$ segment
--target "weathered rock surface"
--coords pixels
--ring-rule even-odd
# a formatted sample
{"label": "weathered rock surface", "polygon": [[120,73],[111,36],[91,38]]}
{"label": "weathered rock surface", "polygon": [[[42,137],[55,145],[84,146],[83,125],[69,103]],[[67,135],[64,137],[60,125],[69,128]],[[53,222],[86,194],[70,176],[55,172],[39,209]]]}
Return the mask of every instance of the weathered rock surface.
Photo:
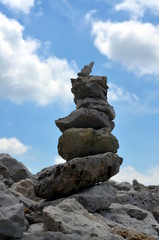
{"label": "weathered rock surface", "polygon": [[56,124],[59,129],[63,132],[68,129],[71,128],[90,128],[99,129],[105,127],[110,127],[111,129],[111,131],[114,127],[114,122],[109,119],[109,116],[102,112],[96,111],[98,110],[92,109],[80,108],[80,109],[73,111],[71,114],[64,118],[60,118],[60,119],[55,121]]}
{"label": "weathered rock surface", "polygon": [[98,130],[95,130],[91,128],[85,128],[87,129],[81,128],[71,128],[67,130],[66,130],[59,139],[58,144],[58,151],[59,153],[64,159],[69,160],[75,158],[76,156],[81,157],[82,157],[104,153],[109,152],[116,153],[119,146],[118,141],[115,136],[110,133],[111,130],[108,128],[102,128]]}
{"label": "weathered rock surface", "polygon": [[76,84],[71,90],[74,95],[74,100],[76,104],[78,99],[83,99],[88,97],[91,98],[99,98],[104,100],[107,101],[107,93],[106,89],[105,89],[98,84],[97,83],[89,82],[90,83],[86,82],[83,82]]}
{"label": "weathered rock surface", "polygon": [[12,192],[13,191],[17,191],[15,192],[20,193],[26,198],[30,198],[29,199],[35,200],[36,198],[34,190],[34,184],[32,180],[30,179],[25,179],[13,184],[11,187]]}
{"label": "weathered rock surface", "polygon": [[11,237],[18,238],[22,237],[24,229],[24,213],[23,204],[16,204],[11,206],[5,207],[0,207],[0,239],[10,239]]}
{"label": "weathered rock surface", "polygon": [[10,176],[14,181],[15,182],[17,182],[23,179],[29,178],[33,178],[32,174],[29,171],[21,162],[19,162],[15,159],[10,156],[11,155],[5,154],[0,154],[0,164],[1,164],[6,167],[8,171]]}
{"label": "weathered rock surface", "polygon": [[78,99],[77,102],[77,107],[76,105],[77,109],[78,109],[82,107],[89,109],[95,109],[101,112],[103,112],[107,114],[112,121],[115,117],[115,113],[114,109],[108,102],[103,100],[99,98],[89,98],[87,97],[83,99]]}
{"label": "weathered rock surface", "polygon": [[76,158],[69,161],[63,164],[57,165],[53,167],[47,168],[38,173],[37,180],[35,181],[35,185],[34,189],[37,196],[45,198],[56,198],[66,196],[72,193],[80,192],[79,191],[90,187],[99,182],[105,181],[109,179],[109,178],[117,173],[122,162],[122,158],[118,157],[118,155],[111,153],[106,153],[80,158]]}
{"label": "weathered rock surface", "polygon": [[[57,199],[53,201],[49,201],[44,199],[39,200],[37,197],[34,201],[28,198],[29,194],[24,195],[20,192],[16,192],[12,187],[8,189],[5,185],[3,181],[0,182],[0,239],[5,240],[53,240],[51,239],[60,240],[99,240],[125,240],[159,240],[159,212],[158,208],[159,204],[159,186],[145,186],[135,181],[131,184],[126,182],[120,183],[116,183],[113,181],[104,182],[84,190],[74,195],[70,192],[67,198]],[[64,186],[65,179],[61,180],[58,175],[61,170],[56,169],[56,179],[55,183],[62,189]],[[51,221],[45,220],[42,215],[43,210],[47,210],[51,208],[47,213],[48,213],[47,219],[51,218]],[[46,169],[40,173],[41,177],[41,181],[46,171],[51,176],[52,172]],[[69,181],[72,181],[72,176],[68,175]],[[48,182],[47,188],[49,188],[53,182],[52,183]],[[14,195],[10,192],[14,190],[17,194]],[[86,159],[81,164],[85,166]],[[31,200],[34,204],[26,204],[26,202],[30,203]],[[22,180],[17,185],[21,186]],[[77,167],[77,165],[73,165],[73,169]],[[94,173],[96,169],[96,165],[94,165]],[[58,184],[62,181],[62,187]],[[48,226],[50,227],[51,231],[48,231]],[[72,160],[67,163],[68,165]]]}
{"label": "weathered rock surface", "polygon": [[109,240],[113,239],[116,240],[121,238],[119,237],[114,235],[113,237],[111,233],[110,234],[110,230],[107,225],[107,224],[103,222],[97,217],[92,214],[88,213],[88,211],[81,206],[75,199],[67,199],[58,204],[56,207],[49,206],[45,208],[44,208],[43,212],[44,226],[47,231],[60,231],[66,234],[74,233],[79,234],[82,238],[83,239],[105,239]]}
{"label": "weathered rock surface", "polygon": [[103,76],[95,76],[91,75],[93,76],[80,77],[76,78],[71,78],[71,83],[73,88],[74,87],[78,84],[83,82],[90,83],[96,83],[98,84],[103,88],[107,90],[108,89],[107,82],[107,77]]}
{"label": "weathered rock surface", "polygon": [[100,212],[100,215],[104,216],[108,225],[114,228],[117,226],[123,228],[128,228],[135,231],[141,232],[144,234],[151,236],[158,236],[159,229],[159,225],[157,221],[155,219],[152,214],[145,210],[139,208],[130,204],[122,205],[113,203],[110,208],[106,211]]}

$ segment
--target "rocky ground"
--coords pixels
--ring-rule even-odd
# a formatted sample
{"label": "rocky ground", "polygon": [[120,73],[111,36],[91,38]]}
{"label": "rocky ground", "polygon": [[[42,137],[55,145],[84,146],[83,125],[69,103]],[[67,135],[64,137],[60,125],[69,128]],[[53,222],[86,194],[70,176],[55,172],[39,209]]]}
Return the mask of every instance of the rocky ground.
{"label": "rocky ground", "polygon": [[72,194],[64,198],[60,198],[56,197],[56,200],[39,198],[35,194],[34,188],[37,176],[33,176],[24,165],[6,154],[0,154],[0,240],[10,239],[13,240],[17,239],[22,240],[87,240],[91,239],[96,240],[120,240],[124,239],[133,240],[150,240],[159,239],[159,186],[144,186],[134,180],[132,185],[125,182],[121,183],[117,183],[110,180],[88,188],[76,194]]}

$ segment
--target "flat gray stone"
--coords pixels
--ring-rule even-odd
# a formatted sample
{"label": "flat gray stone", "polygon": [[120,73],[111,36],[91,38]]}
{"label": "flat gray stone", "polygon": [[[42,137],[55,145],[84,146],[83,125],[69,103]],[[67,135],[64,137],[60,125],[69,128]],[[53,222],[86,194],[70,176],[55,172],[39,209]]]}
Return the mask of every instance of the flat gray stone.
{"label": "flat gray stone", "polygon": [[47,199],[51,198],[56,199],[59,197],[64,197],[88,188],[100,182],[106,181],[114,175],[118,173],[120,166],[122,162],[122,158],[118,157],[118,155],[111,153],[106,153],[102,154],[80,158],[76,158],[69,161],[63,164],[56,165],[52,167],[44,169],[37,174],[37,179],[36,179],[34,187],[36,195]]}
{"label": "flat gray stone", "polygon": [[73,111],[71,114],[64,118],[61,118],[55,121],[56,124],[59,129],[63,132],[69,128],[90,128],[99,129],[105,127],[110,127],[111,129],[111,131],[114,127],[114,122],[109,119],[109,116],[102,112],[96,111],[98,110],[92,109],[80,108],[80,109]]}
{"label": "flat gray stone", "polygon": [[113,120],[115,117],[115,113],[114,109],[108,102],[103,100],[99,98],[90,98],[89,97],[82,99],[78,99],[77,102],[77,107],[76,105],[77,109],[78,109],[82,107],[89,109],[95,109],[101,112],[103,112],[108,115],[111,120]]}
{"label": "flat gray stone", "polygon": [[111,129],[109,128],[102,128],[98,130],[94,130],[93,128],[70,128],[63,132],[61,136],[58,141],[58,150],[59,154],[63,159],[70,160],[76,157],[82,157],[99,154],[102,153],[111,152],[116,153],[119,146],[118,141],[115,136],[110,133]]}

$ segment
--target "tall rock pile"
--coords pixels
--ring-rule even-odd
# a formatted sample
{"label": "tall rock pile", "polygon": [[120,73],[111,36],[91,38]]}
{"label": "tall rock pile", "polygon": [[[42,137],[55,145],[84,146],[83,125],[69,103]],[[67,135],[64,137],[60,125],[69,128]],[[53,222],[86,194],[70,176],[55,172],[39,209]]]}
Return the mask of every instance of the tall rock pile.
{"label": "tall rock pile", "polygon": [[114,175],[118,173],[122,160],[116,153],[119,146],[118,141],[115,136],[111,132],[114,127],[114,123],[115,113],[113,107],[107,102],[107,92],[108,88],[107,83],[107,78],[102,76],[91,76],[89,75],[92,69],[94,62],[93,62],[83,68],[76,79],[71,79],[72,87],[71,91],[74,95],[74,101],[76,105],[76,110],[66,117],[55,121],[57,126],[63,132],[58,143],[58,153],[66,160],[65,164],[57,165],[48,169],[44,169],[39,175],[35,188],[36,194],[41,197],[48,198],[56,198],[66,196],[80,191],[96,184],[96,183],[105,181]]}

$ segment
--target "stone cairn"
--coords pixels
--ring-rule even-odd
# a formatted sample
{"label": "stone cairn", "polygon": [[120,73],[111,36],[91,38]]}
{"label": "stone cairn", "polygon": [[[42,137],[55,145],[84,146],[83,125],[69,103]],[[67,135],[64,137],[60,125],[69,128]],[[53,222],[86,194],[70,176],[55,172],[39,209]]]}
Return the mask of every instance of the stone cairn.
{"label": "stone cairn", "polygon": [[113,120],[115,117],[115,113],[113,107],[107,102],[107,92],[108,88],[107,83],[107,78],[103,76],[94,76],[90,75],[94,62],[92,62],[88,65],[85,65],[76,79],[72,78],[71,80],[72,86],[71,90],[74,95],[74,101],[76,105],[76,110],[66,117],[65,118],[61,118],[55,121],[57,127],[61,130],[62,134],[58,142],[58,149],[59,155],[66,160],[66,163],[57,165],[43,170],[40,173],[35,188],[36,194],[41,197],[54,199],[70,195],[92,186],[100,182],[106,181],[111,177],[119,172],[119,168],[123,160],[116,154],[119,147],[118,141],[115,136],[111,132],[115,126]]}

